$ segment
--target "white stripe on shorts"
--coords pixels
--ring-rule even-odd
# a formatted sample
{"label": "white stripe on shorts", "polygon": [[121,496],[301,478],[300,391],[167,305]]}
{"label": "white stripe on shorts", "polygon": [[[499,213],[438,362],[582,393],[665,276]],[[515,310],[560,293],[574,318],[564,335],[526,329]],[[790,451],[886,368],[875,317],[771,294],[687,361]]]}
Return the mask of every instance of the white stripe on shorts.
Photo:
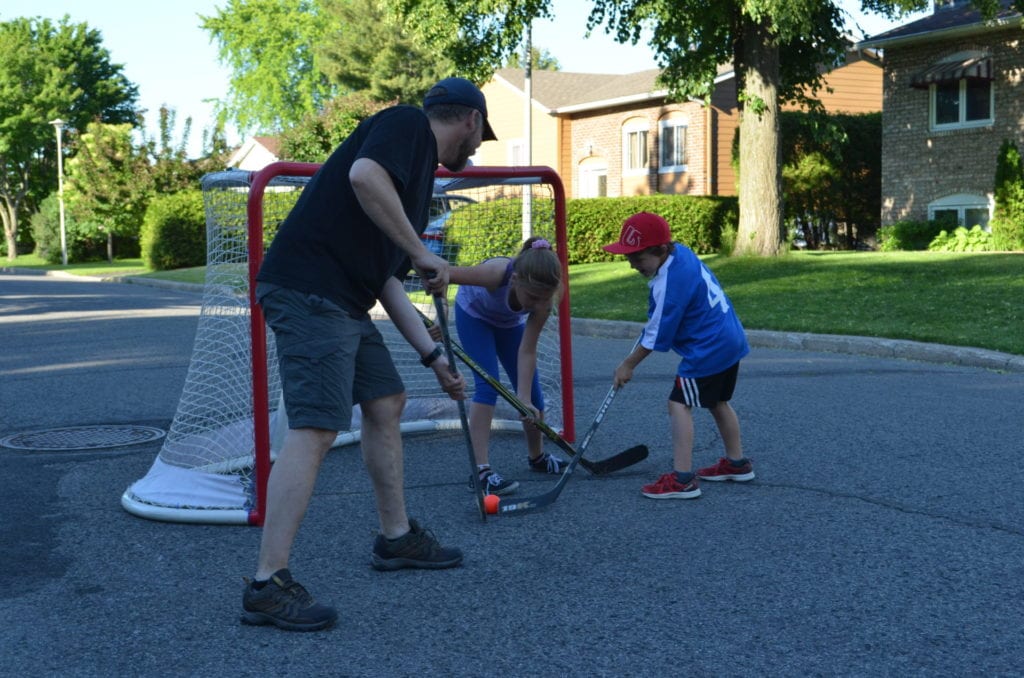
{"label": "white stripe on shorts", "polygon": [[690,407],[698,407],[700,404],[700,397],[698,384],[696,379],[692,378],[685,378],[677,377],[682,391],[685,404]]}

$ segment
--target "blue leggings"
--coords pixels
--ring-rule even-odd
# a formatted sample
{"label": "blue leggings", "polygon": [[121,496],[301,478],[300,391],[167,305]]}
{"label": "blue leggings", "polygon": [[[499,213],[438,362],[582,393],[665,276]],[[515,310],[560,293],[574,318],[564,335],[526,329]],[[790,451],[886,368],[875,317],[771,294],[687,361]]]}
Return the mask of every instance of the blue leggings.
{"label": "blue leggings", "polygon": [[[517,389],[517,380],[518,350],[526,327],[522,324],[512,328],[498,328],[472,316],[455,304],[455,318],[458,334],[465,351],[481,368],[497,380],[500,379],[498,372],[498,362],[500,361],[512,384],[513,390]],[[493,406],[497,403],[498,394],[486,381],[474,372],[475,391],[472,402]],[[544,400],[536,369],[533,376],[531,404],[540,411],[544,412]]]}

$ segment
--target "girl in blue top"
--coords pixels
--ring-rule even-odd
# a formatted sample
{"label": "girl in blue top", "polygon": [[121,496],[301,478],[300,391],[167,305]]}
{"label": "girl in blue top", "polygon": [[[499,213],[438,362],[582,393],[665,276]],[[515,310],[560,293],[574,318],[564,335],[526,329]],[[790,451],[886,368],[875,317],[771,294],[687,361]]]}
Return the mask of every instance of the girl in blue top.
{"label": "girl in blue top", "polygon": [[[632,267],[649,280],[648,320],[638,344],[616,369],[613,378],[614,385],[619,388],[630,380],[637,365],[652,352],[672,350],[681,357],[668,403],[673,443],[673,471],[662,475],[656,482],[642,487],[643,496],[656,499],[691,499],[701,496],[697,478],[714,481],[749,481],[755,477],[750,461],[743,457],[738,416],[729,404],[736,382],[740,360],[750,352],[745,333],[731,304],[714,275],[688,247],[672,241],[669,225],[661,216],[642,212],[629,217],[623,224],[619,241],[602,247],[607,251],[626,256]],[[692,407],[704,407],[712,414],[724,443],[726,455],[712,466],[691,472],[694,431]]]}
{"label": "girl in blue top", "polygon": [[[524,419],[523,426],[528,448],[530,470],[558,474],[565,462],[543,451],[541,432],[531,422],[543,419],[544,401],[536,370],[538,338],[551,312],[561,286],[562,268],[547,239],[534,237],[525,241],[519,254],[515,258],[497,257],[470,267],[451,267],[450,282],[460,285],[455,300],[455,323],[464,349],[469,356],[497,380],[499,360],[511,381],[518,398],[534,409],[534,417]],[[475,391],[469,411],[470,436],[480,476],[486,492],[499,495],[510,493],[518,487],[518,482],[506,479],[491,469],[488,459],[490,430],[498,393],[479,375],[475,375]]]}

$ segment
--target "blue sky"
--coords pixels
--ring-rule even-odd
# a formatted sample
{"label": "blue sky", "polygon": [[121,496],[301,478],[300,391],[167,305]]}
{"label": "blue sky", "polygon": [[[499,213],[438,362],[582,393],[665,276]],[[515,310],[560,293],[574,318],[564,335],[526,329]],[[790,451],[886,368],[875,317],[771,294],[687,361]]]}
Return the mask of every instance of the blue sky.
{"label": "blue sky", "polygon": [[[20,16],[40,16],[57,19],[68,13],[74,22],[85,22],[102,33],[104,42],[114,62],[123,64],[126,77],[139,86],[140,106],[149,110],[147,127],[154,136],[158,108],[165,103],[177,111],[179,135],[185,118],[193,117],[193,128],[189,148],[191,156],[199,154],[202,130],[210,124],[213,106],[208,100],[222,97],[227,89],[228,73],[218,62],[216,48],[200,25],[199,15],[211,15],[226,4],[226,0],[130,0],[0,0],[0,21]],[[600,73],[627,73],[655,67],[652,53],[643,46],[620,45],[598,28],[589,39],[584,36],[590,0],[552,0],[556,21],[537,22],[533,30],[533,44],[552,53],[566,71]],[[895,25],[873,16],[863,17],[857,12],[854,17],[868,34],[875,34]],[[842,0],[843,8],[858,7],[858,0]],[[229,143],[237,143],[241,140],[229,131]]]}

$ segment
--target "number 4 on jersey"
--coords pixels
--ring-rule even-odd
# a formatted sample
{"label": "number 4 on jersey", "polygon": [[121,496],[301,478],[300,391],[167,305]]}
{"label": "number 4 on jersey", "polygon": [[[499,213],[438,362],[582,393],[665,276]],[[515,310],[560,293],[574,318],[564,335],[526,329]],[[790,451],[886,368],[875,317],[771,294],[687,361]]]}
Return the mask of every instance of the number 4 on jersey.
{"label": "number 4 on jersey", "polygon": [[720,305],[723,314],[729,312],[729,304],[727,298],[722,289],[717,283],[708,268],[702,264],[701,267],[701,273],[708,291],[708,303],[713,308]]}

